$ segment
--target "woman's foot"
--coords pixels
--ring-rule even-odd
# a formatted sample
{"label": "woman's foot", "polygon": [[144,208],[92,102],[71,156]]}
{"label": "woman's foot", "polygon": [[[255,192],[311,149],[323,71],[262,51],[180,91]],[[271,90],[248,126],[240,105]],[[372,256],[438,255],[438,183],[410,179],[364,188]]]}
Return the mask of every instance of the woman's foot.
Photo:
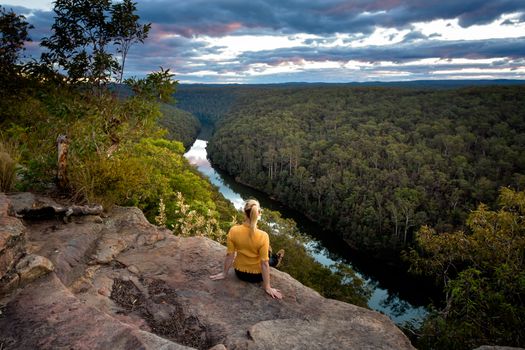
{"label": "woman's foot", "polygon": [[276,269],[280,265],[285,253],[285,251],[284,249],[280,249],[276,254],[277,258],[277,264],[275,265]]}

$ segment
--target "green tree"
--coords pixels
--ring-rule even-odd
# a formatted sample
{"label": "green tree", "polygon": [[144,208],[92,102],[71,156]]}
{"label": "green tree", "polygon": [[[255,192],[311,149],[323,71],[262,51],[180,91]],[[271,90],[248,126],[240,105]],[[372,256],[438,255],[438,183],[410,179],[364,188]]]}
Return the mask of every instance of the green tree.
{"label": "green tree", "polygon": [[[247,184],[265,192],[300,211],[332,231],[340,233],[350,245],[382,256],[397,256],[399,250],[413,243],[414,234],[424,222],[442,232],[462,228],[469,212],[481,201],[491,206],[497,202],[497,189],[503,186],[523,187],[522,176],[525,172],[525,164],[522,150],[525,145],[525,119],[521,117],[525,109],[524,86],[466,88],[453,90],[424,90],[392,88],[320,87],[181,87],[177,93],[181,108],[194,112],[203,121],[216,121],[216,127],[208,145],[208,154],[215,165]],[[217,109],[216,100],[228,104]]]}
{"label": "green tree", "polygon": [[29,28],[30,29],[34,27],[27,22],[26,22],[24,16],[18,15],[12,11],[8,11],[4,8],[0,6],[0,30],[1,34],[0,43],[0,66],[2,69],[2,73],[6,72],[8,68],[15,64],[18,59],[20,52],[24,50],[24,43],[30,40],[28,33]]}
{"label": "green tree", "polygon": [[54,4],[55,21],[52,27],[53,34],[42,41],[41,45],[50,50],[42,54],[42,60],[50,67],[57,65],[66,73],[69,82],[76,83],[85,82],[99,86],[108,82],[114,73],[123,76],[122,67],[111,53],[111,46],[115,44],[124,61],[131,45],[137,42],[142,42],[147,36],[150,24],[142,26],[138,23],[139,17],[133,13],[136,9],[135,4],[129,1],[120,4],[112,5],[111,0],[56,0]]}
{"label": "green tree", "polygon": [[174,74],[170,73],[169,69],[165,70],[160,66],[160,71],[148,74],[146,78],[142,79],[132,78],[126,79],[125,83],[132,88],[133,92],[140,97],[150,100],[157,100],[166,103],[174,103],[175,101],[173,97],[178,82],[173,79]]}
{"label": "green tree", "polygon": [[125,0],[121,3],[118,3],[112,6],[113,14],[112,19],[115,42],[117,46],[117,51],[121,56],[121,61],[119,74],[117,82],[122,83],[126,58],[132,45],[138,43],[143,43],[147,37],[151,27],[151,23],[142,25],[138,22],[139,16],[135,14],[136,10],[136,3],[134,3],[130,0]]}
{"label": "green tree", "polygon": [[4,91],[10,94],[18,90],[19,71],[21,67],[17,65],[20,53],[24,50],[24,43],[29,40],[28,30],[33,27],[26,21],[24,16],[18,15],[12,11],[8,11],[4,8],[0,6],[0,31],[1,35],[0,40],[0,91]]}
{"label": "green tree", "polygon": [[525,343],[525,330],[522,326],[525,322],[525,242],[525,191],[517,192],[504,187],[500,192],[499,201],[500,207],[499,211],[492,211],[482,204],[470,214],[467,220],[468,232],[461,231],[439,234],[427,226],[422,228],[417,235],[417,242],[421,250],[419,254],[411,250],[412,269],[416,271],[441,277],[446,295],[446,303],[444,308],[431,314],[422,327],[421,348],[471,349],[483,344],[494,344],[524,347]]}

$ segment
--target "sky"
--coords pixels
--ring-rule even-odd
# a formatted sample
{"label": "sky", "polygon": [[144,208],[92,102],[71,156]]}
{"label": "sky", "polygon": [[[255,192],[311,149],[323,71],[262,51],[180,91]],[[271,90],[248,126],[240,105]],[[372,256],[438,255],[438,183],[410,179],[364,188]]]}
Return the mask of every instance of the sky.
{"label": "sky", "polygon": [[[346,82],[469,79],[525,79],[525,0],[267,0],[139,0],[137,6],[141,22],[153,24],[147,42],[132,47],[126,62],[126,77],[141,77],[162,67],[173,72],[181,83],[271,83],[294,82]],[[35,28],[29,32],[33,41],[27,44],[26,56],[39,57],[42,50],[39,45],[40,38],[51,35],[50,28],[54,21],[51,0],[3,0],[2,6],[24,16]]]}

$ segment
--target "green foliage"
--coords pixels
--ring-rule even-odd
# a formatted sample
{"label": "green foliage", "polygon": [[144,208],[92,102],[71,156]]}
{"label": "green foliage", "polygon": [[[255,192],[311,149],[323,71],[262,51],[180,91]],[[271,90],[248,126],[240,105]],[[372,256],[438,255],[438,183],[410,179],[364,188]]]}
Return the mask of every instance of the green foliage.
{"label": "green foliage", "polygon": [[112,6],[112,28],[115,44],[117,47],[117,51],[121,56],[121,60],[119,76],[117,81],[122,84],[126,58],[132,45],[138,43],[143,43],[148,36],[152,24],[147,24],[143,25],[139,24],[139,16],[134,13],[137,11],[136,4],[129,0],[125,0]]}
{"label": "green foliage", "polygon": [[168,104],[161,104],[162,117],[159,121],[160,125],[168,131],[166,138],[181,141],[186,149],[190,147],[196,138],[201,126],[198,120],[191,114]]}
{"label": "green foliage", "polygon": [[20,52],[24,50],[24,42],[29,41],[28,30],[34,27],[25,21],[25,17],[21,15],[17,15],[12,11],[7,11],[4,7],[0,6],[0,30],[1,34],[0,43],[0,66],[2,69],[1,73],[3,74],[8,73],[7,68],[12,67],[17,62]]}
{"label": "green foliage", "polygon": [[163,198],[167,217],[165,224],[168,228],[173,226],[178,218],[176,211],[180,211],[178,193],[180,192],[196,212],[206,217],[211,216],[218,218],[219,214],[215,212],[216,205],[213,199],[211,185],[200,176],[187,162],[183,155],[184,148],[180,142],[161,139],[143,138],[136,143],[132,143],[120,148],[109,157],[95,153],[87,159],[76,159],[71,165],[71,184],[78,191],[90,202],[102,202],[106,204],[133,205],[142,209],[149,220],[153,222],[158,209],[159,198]]}
{"label": "green foliage", "polygon": [[22,68],[18,63],[19,57],[24,48],[24,43],[31,40],[28,35],[28,30],[34,27],[26,21],[24,16],[18,15],[11,11],[7,11],[4,7],[0,6],[0,92],[2,95],[11,94],[16,94],[19,89],[17,82],[19,79]]}
{"label": "green foliage", "polygon": [[342,265],[336,265],[328,268],[315,261],[313,257],[308,253],[304,245],[305,241],[298,230],[294,221],[290,219],[282,219],[280,213],[265,209],[260,224],[260,228],[269,233],[271,245],[274,250],[285,249],[285,256],[279,269],[290,274],[293,277],[305,285],[317,291],[325,297],[334,299],[362,306],[367,308],[367,302],[371,294],[371,290],[365,286],[363,281],[349,268]]}
{"label": "green foliage", "polygon": [[[417,90],[394,88],[326,87],[271,88],[215,88],[233,96],[235,100],[217,123],[215,132],[208,145],[208,154],[215,165],[247,184],[265,192],[314,219],[330,230],[341,233],[352,246],[372,252],[382,257],[393,256],[412,243],[414,234],[422,224],[429,224],[444,232],[463,227],[467,214],[481,201],[491,205],[496,204],[497,190],[501,185],[524,189],[525,161],[523,150],[525,146],[525,90],[523,86],[470,88],[454,90]],[[202,87],[199,91],[202,101],[207,93]],[[218,94],[209,87],[211,96]]]}
{"label": "green foliage", "polygon": [[[42,59],[52,70],[56,65],[67,73],[67,80],[71,83],[87,83],[97,86],[107,83],[113,74],[118,74],[121,80],[125,58],[132,44],[138,42],[142,42],[147,37],[150,25],[142,25],[138,23],[139,17],[135,14],[136,8],[135,4],[127,0],[122,3],[112,4],[111,0],[58,0],[54,2],[55,22],[52,26],[52,35],[42,41],[41,45],[49,50],[42,55]],[[111,45],[117,45],[117,51],[123,56],[121,65],[111,52]]]}
{"label": "green foliage", "polygon": [[146,78],[142,79],[138,79],[134,78],[126,79],[125,83],[130,86],[136,95],[142,98],[150,100],[157,100],[166,103],[175,103],[173,96],[178,82],[173,79],[174,74],[170,73],[169,69],[165,70],[160,66],[160,71],[148,74]]}
{"label": "green foliage", "polygon": [[[203,214],[191,209],[190,205],[185,203],[183,195],[179,192],[176,194],[175,211],[173,212],[174,218],[174,224],[171,225],[175,234],[185,237],[194,236],[203,236],[224,244],[226,243],[226,232],[221,228],[216,214],[215,214],[209,209]],[[168,217],[166,221],[168,223]]]}
{"label": "green foliage", "polygon": [[420,347],[432,349],[471,349],[484,344],[492,344],[523,347],[525,343],[525,334],[523,326],[525,319],[525,264],[523,258],[525,254],[525,191],[515,192],[507,187],[500,190],[499,203],[501,208],[497,211],[492,211],[482,204],[470,214],[467,220],[468,232],[461,231],[450,234],[439,234],[427,227],[422,228],[417,236],[418,247],[422,252],[411,251],[411,259],[418,272],[438,276],[443,280],[446,297],[446,308],[433,312],[421,328]]}
{"label": "green foliage", "polygon": [[214,125],[223,117],[227,114],[233,104],[238,98],[237,94],[244,90],[235,86],[222,86],[218,88],[206,86],[192,85],[181,85],[177,90],[176,96],[178,108],[191,113],[198,118],[201,124]]}
{"label": "green foliage", "polygon": [[115,205],[135,205],[143,210],[152,223],[157,215],[159,199],[163,198],[166,208],[168,225],[173,225],[177,217],[177,192],[182,193],[187,204],[200,215],[212,217],[222,229],[228,226],[234,208],[183,158],[184,146],[179,142],[160,138],[166,133],[157,124],[162,115],[158,103],[136,96],[125,99],[118,99],[109,93],[93,94],[88,91],[79,92],[69,89],[47,89],[47,85],[35,89],[26,90],[23,98],[16,97],[17,104],[12,102],[15,97],[0,99],[2,118],[1,127],[7,139],[20,141],[21,190],[52,190],[56,174],[56,135],[66,133],[71,141],[69,151],[68,178],[72,195],[78,200],[102,203],[106,208]]}
{"label": "green foliage", "polygon": [[0,133],[0,192],[8,192],[12,190],[15,184],[16,180],[16,174],[18,162],[20,159],[19,147],[15,142],[11,141],[4,140],[4,138]]}

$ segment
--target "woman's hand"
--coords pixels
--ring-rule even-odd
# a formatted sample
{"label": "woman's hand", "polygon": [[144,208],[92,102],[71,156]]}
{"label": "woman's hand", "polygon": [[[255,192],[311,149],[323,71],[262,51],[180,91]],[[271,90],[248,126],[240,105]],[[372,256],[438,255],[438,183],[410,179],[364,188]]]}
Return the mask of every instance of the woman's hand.
{"label": "woman's hand", "polygon": [[226,275],[222,272],[214,275],[209,276],[210,278],[210,279],[214,280],[218,280],[225,279]]}
{"label": "woman's hand", "polygon": [[266,293],[268,294],[273,298],[282,299],[282,295],[280,291],[280,290],[273,288],[269,287],[265,289]]}

